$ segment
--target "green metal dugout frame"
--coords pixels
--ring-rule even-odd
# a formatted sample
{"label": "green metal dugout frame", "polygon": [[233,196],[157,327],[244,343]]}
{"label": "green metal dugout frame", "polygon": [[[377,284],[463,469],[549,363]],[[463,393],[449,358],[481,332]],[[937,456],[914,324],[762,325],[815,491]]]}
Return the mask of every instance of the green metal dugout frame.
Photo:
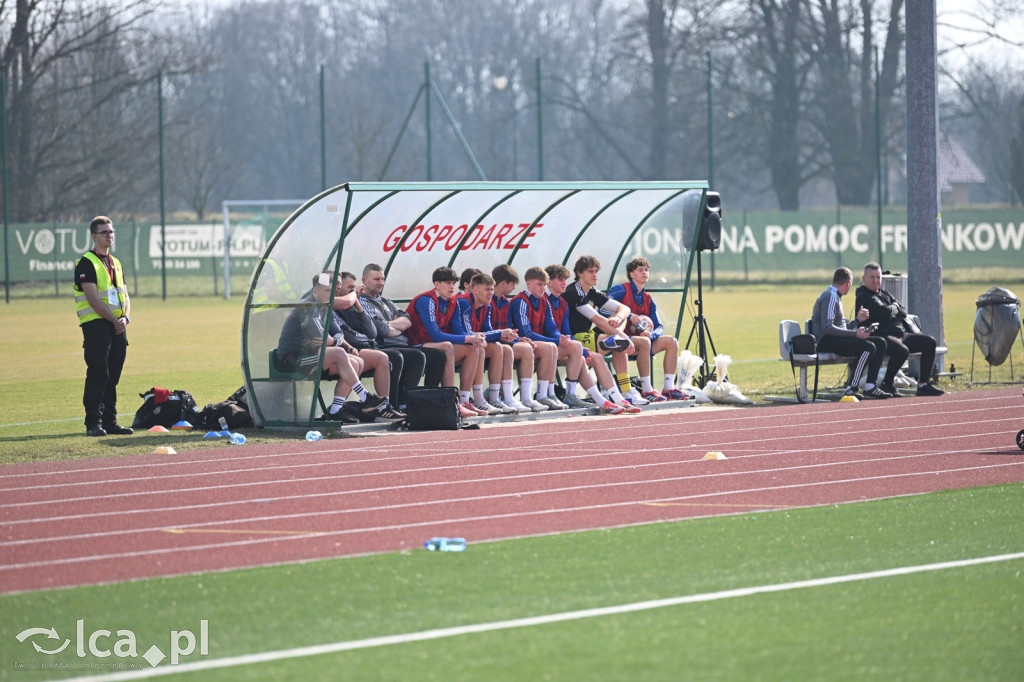
{"label": "green metal dugout frame", "polygon": [[[679,272],[658,271],[665,286],[646,288],[651,294],[680,293],[676,335],[681,324],[708,186],[706,181],[671,182],[393,183],[347,183],[317,194],[288,217],[269,240],[251,278],[246,298],[240,342],[241,363],[253,418],[258,426],[314,425],[322,383],[333,389],[333,382],[322,382],[320,371],[304,376],[269,367],[287,314],[300,307],[327,320],[334,299],[324,304],[301,303],[278,294],[273,262],[286,273],[290,292],[308,292],[315,274],[349,271],[359,277],[366,263],[381,263],[387,278],[386,295],[401,304],[432,287],[431,272],[439,266],[478,268],[486,272],[506,262],[522,272],[529,267],[559,263],[570,267],[581,254],[597,256],[607,273],[605,289],[625,280],[624,262],[634,238],[647,226],[681,230],[690,248],[680,243]],[[326,348],[326,334],[320,346],[320,367]]]}

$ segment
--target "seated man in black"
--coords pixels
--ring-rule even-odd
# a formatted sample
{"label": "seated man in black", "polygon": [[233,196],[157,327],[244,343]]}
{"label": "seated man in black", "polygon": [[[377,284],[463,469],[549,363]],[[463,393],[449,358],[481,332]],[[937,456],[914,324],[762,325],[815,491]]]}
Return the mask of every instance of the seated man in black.
{"label": "seated man in black", "polygon": [[862,326],[867,317],[867,312],[858,310],[856,319],[847,321],[843,312],[841,297],[850,291],[852,283],[852,273],[847,267],[839,267],[834,273],[832,283],[816,300],[812,313],[812,333],[817,340],[817,351],[856,357],[857,361],[850,370],[850,381],[845,395],[856,396],[862,373],[867,370],[867,380],[863,397],[884,399],[892,396],[874,384],[885,352],[885,343],[882,339],[871,337],[869,328]]}
{"label": "seated man in black", "polygon": [[897,395],[893,383],[896,373],[910,353],[921,353],[919,379],[917,396],[937,396],[946,393],[929,382],[936,353],[937,342],[933,337],[921,333],[916,324],[907,319],[907,310],[888,292],[881,288],[882,275],[880,264],[870,261],[863,269],[863,285],[856,290],[856,308],[868,310],[868,324],[876,323],[877,327],[871,334],[885,339],[888,354],[892,360],[881,387],[886,392]]}

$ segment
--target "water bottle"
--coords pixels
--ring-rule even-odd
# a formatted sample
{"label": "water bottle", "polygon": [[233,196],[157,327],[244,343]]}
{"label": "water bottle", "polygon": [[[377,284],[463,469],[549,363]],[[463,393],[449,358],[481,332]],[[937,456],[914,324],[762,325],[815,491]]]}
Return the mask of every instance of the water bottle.
{"label": "water bottle", "polygon": [[223,431],[227,431],[228,429],[228,424],[225,417],[220,417],[219,420],[220,429]]}
{"label": "water bottle", "polygon": [[425,542],[425,548],[431,551],[437,551],[458,552],[465,551],[466,547],[466,542],[464,538],[435,537]]}
{"label": "water bottle", "polygon": [[230,442],[234,445],[243,445],[246,443],[246,439],[244,435],[240,433],[232,433],[230,437]]}
{"label": "water bottle", "polygon": [[307,441],[314,442],[322,440],[322,434],[318,431],[308,431],[305,437]]}

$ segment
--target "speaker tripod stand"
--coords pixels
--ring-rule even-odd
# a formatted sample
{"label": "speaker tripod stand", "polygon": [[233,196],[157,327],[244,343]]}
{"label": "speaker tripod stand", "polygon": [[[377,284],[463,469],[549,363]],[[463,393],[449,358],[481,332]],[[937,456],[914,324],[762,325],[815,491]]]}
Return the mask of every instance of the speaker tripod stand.
{"label": "speaker tripod stand", "polygon": [[698,295],[695,302],[697,306],[697,314],[694,318],[685,348],[689,349],[695,333],[698,341],[698,356],[703,360],[700,370],[700,378],[699,387],[703,388],[714,376],[714,369],[710,367],[707,350],[710,345],[713,359],[717,354],[703,308],[702,281],[702,269],[701,250],[696,253],[697,263],[697,279]]}

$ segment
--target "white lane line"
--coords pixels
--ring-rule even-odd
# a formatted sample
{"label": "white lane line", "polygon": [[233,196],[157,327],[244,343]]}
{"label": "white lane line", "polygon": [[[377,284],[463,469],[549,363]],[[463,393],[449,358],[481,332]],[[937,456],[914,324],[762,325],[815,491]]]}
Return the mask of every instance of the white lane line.
{"label": "white lane line", "polygon": [[[179,459],[161,462],[138,462],[127,464],[27,472],[0,475],[0,480],[24,481],[32,477],[137,469],[151,470],[158,467],[180,467],[184,463],[191,467],[220,462],[238,462],[248,460],[342,453],[350,453],[353,446],[348,443],[336,448],[312,450],[304,449],[270,454],[264,453],[223,457],[210,457],[196,452],[185,462]],[[773,428],[800,428],[836,422],[819,420],[795,423],[780,420],[778,410],[785,407],[759,410],[741,411],[737,417],[718,419],[713,422],[717,430],[732,432]],[[524,447],[528,448],[532,438],[547,443],[561,435],[578,435],[579,427],[570,427],[563,431],[548,430],[541,434],[524,436]],[[464,446],[465,440],[432,440],[420,443],[406,443],[410,446],[437,447],[447,453],[451,453],[450,445]],[[985,406],[965,410],[965,402],[957,402],[956,415],[982,411],[989,414],[998,409],[1015,410],[1016,405]],[[893,414],[889,409],[885,414],[872,416],[872,420],[899,420],[903,428],[915,428],[914,423],[907,423],[908,414]],[[616,429],[645,431],[651,427],[648,423],[636,424],[631,419],[613,422]],[[395,450],[394,443],[373,445],[360,442],[359,450],[365,452],[381,451],[388,452]],[[805,416],[828,415],[839,412],[849,417],[850,407],[843,406],[825,410],[817,410]],[[755,422],[770,418],[774,423],[764,425],[722,428],[726,422]],[[507,442],[507,435],[474,436],[474,443],[490,441]],[[407,459],[434,455],[415,454],[356,461],[383,461],[389,459]],[[949,414],[947,409],[911,415],[914,419]],[[1006,398],[1001,396],[969,401],[976,402],[997,400],[1006,404]],[[685,423],[687,430],[679,435],[694,435],[693,424]],[[1016,410],[1012,417],[993,421],[1016,421]],[[876,405],[860,407],[861,411],[880,408]],[[935,425],[923,425],[918,428],[934,429]],[[956,425],[964,425],[977,422],[964,422]],[[942,424],[946,428],[954,424]],[[939,406],[943,403],[928,403]],[[219,451],[204,451],[212,454]]]}
{"label": "white lane line", "polygon": [[[81,520],[99,517],[170,513],[258,504],[263,500],[275,503],[322,498],[327,498],[396,491],[407,491],[414,488],[449,487],[460,484],[476,484],[535,478],[544,478],[690,464],[702,465],[701,459],[685,462],[673,461],[623,465],[486,477],[472,479],[446,480],[343,490],[334,490],[288,495],[272,495],[268,498],[229,500],[198,504],[146,509],[114,510],[63,516],[46,516],[0,522],[0,528],[37,523],[50,523]],[[442,500],[411,503],[406,506],[446,503],[550,492],[555,492],[637,484],[649,484],[693,480],[710,480],[721,477],[733,477],[768,474],[827,467],[848,466],[876,462],[889,463],[894,461],[973,453],[975,449],[938,451],[911,454],[825,462],[749,470],[703,473],[653,479],[634,479],[543,490],[505,493],[473,498],[453,498],[447,495]],[[158,530],[165,526],[146,529],[131,529],[91,533],[87,535],[50,536],[12,541],[0,541],[0,547],[14,545]],[[290,517],[277,515],[272,517],[242,517],[221,521],[209,521],[197,524],[187,524],[179,527],[264,521]],[[345,511],[349,513],[397,508],[390,507],[353,508]],[[587,456],[600,456],[640,452],[635,449]],[[312,478],[319,482],[348,476]],[[276,481],[283,485],[308,479]],[[738,459],[768,455],[760,454],[733,458]],[[272,485],[275,481],[267,481],[261,485]],[[318,514],[320,512],[307,512],[302,515]],[[775,452],[769,454],[776,455],[785,453]]]}
{"label": "white lane line", "polygon": [[[334,490],[288,495],[272,495],[268,498],[232,500],[149,509],[116,510],[64,516],[46,516],[0,522],[0,528],[37,523],[50,523],[83,520],[89,518],[113,516],[120,517],[136,514],[155,514],[231,507],[258,504],[263,500],[279,503],[304,499],[329,498],[439,487],[446,488],[446,494],[441,500],[409,503],[401,506],[413,506],[487,499],[548,492],[559,492],[636,484],[637,485],[759,475],[874,463],[890,463],[896,461],[972,453],[973,449],[956,451],[951,450],[825,462],[736,471],[708,472],[650,479],[632,479],[530,491],[515,491],[471,498],[453,498],[447,492],[452,485],[493,483],[535,478],[546,479],[569,476],[690,464],[701,465],[703,460],[656,462],[517,474],[453,480],[448,479],[418,483],[410,483],[343,490]],[[0,541],[0,547],[35,543],[99,537],[119,534],[158,531],[166,526],[162,525],[157,527],[116,530],[63,536],[40,536],[30,539]],[[303,512],[296,515],[277,515],[270,517],[242,517],[177,526],[182,528],[294,518],[315,515],[320,512]],[[343,511],[350,513],[397,508],[389,507],[351,508]],[[339,476],[304,480],[325,481],[348,476]],[[624,454],[644,451],[627,450],[605,454]],[[291,480],[278,483],[290,484],[298,481]],[[749,455],[733,459],[748,459]],[[262,483],[269,486],[273,481]]]}
{"label": "white lane line", "polygon": [[112,682],[139,679],[273,662],[356,650],[426,641],[519,628],[533,627],[600,617],[605,617],[684,605],[829,586],[983,565],[1024,559],[1024,552],[1013,553],[894,568],[858,573],[681,596],[513,619],[435,629],[235,656],[188,662],[177,665],[74,678],[80,680]]}
{"label": "white lane line", "polygon": [[[98,488],[126,483],[139,483],[169,479],[188,478],[208,479],[218,476],[233,476],[243,473],[262,473],[284,469],[335,467],[366,463],[376,463],[389,459],[407,459],[404,457],[347,461],[322,461],[234,470],[195,473],[187,472],[155,476],[143,476],[131,478],[32,485],[28,488],[0,489],[0,492],[21,492],[27,490],[56,489],[59,493],[63,488],[84,487]],[[73,497],[61,493],[57,497],[19,502],[0,503],[0,509],[42,505],[76,503],[105,499],[122,499],[133,496],[169,495],[277,484],[283,479],[266,480],[176,488],[156,489],[130,492],[120,491],[109,493]],[[591,440],[560,442],[559,449],[563,454],[537,458],[517,458],[459,465],[454,467],[517,465],[530,462],[570,460],[586,457],[602,457],[632,452],[639,453],[654,451],[663,452],[666,448],[640,448],[587,455],[576,453],[568,454],[576,444],[593,445]],[[762,448],[777,441],[791,445],[796,441],[809,438],[815,441],[848,436],[850,431],[827,432],[795,437],[788,435],[769,437],[760,436],[750,440],[723,441],[717,440],[676,447],[723,450],[743,445],[754,444]],[[884,447],[888,452],[901,445],[920,445],[933,441],[944,442],[955,439],[1005,436],[1003,431],[945,436],[934,433],[934,427],[929,427],[931,437],[906,439],[901,441],[884,440],[852,446],[857,449]],[[326,476],[284,479],[287,483],[295,483],[383,475],[394,473],[425,472],[453,468],[453,464],[402,470],[385,470]],[[474,454],[479,452],[479,447],[459,452],[440,452],[419,457],[448,458],[462,454]],[[517,442],[511,447],[489,449],[490,454],[505,452],[523,452],[524,446]],[[677,434],[659,434],[658,440],[677,438],[692,440],[693,433],[681,432]],[[788,447],[783,452],[800,452],[799,448]],[[1016,423],[1017,419],[987,421]],[[887,432],[878,431],[881,440]]]}
{"label": "white lane line", "polygon": [[[936,471],[900,473],[896,474],[730,490],[653,499],[635,499],[619,502],[533,510],[457,518],[438,519],[414,522],[404,521],[398,523],[373,527],[364,527],[320,532],[315,538],[339,537],[363,533],[375,533],[446,524],[467,523],[598,510],[704,498],[836,485],[857,484],[869,481],[939,475],[1023,465],[1022,462],[978,467],[966,467]],[[269,542],[290,542],[296,540],[308,540],[310,536],[289,536],[209,543],[201,545],[163,548],[51,559],[12,564],[0,564],[0,571],[33,568],[119,559],[128,559],[158,555],[265,544]],[[303,514],[282,515],[266,518],[272,520],[290,519],[305,516],[328,516],[352,513],[346,510],[334,510]],[[512,493],[504,496],[516,497],[556,492],[545,490],[526,493]],[[381,510],[417,505],[385,505]],[[497,496],[487,495],[475,499],[480,500],[492,499]],[[453,500],[440,500],[429,504],[442,504]],[[474,501],[473,497],[463,501]]]}

